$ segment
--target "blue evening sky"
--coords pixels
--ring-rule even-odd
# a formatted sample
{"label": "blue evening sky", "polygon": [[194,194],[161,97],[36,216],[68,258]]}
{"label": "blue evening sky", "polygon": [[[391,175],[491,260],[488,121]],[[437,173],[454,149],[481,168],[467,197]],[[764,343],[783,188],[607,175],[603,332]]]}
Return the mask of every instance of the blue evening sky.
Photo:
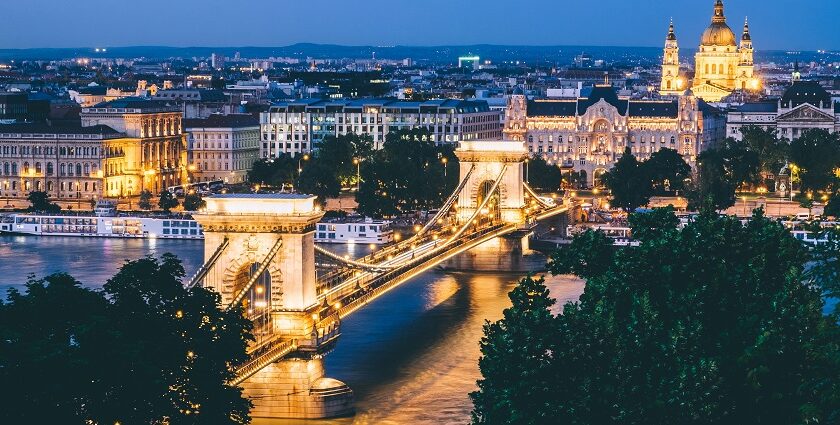
{"label": "blue evening sky", "polygon": [[[659,46],[663,44],[669,18],[674,17],[681,46],[696,47],[703,28],[709,24],[714,0],[209,0],[2,0],[0,11],[0,48],[125,46],[148,45],[188,46],[280,46],[303,42],[355,45],[450,45],[477,44],[548,45]],[[756,49],[840,49],[840,32],[836,27],[840,12],[840,0],[725,0],[729,25],[740,35],[744,17],[749,16]]]}

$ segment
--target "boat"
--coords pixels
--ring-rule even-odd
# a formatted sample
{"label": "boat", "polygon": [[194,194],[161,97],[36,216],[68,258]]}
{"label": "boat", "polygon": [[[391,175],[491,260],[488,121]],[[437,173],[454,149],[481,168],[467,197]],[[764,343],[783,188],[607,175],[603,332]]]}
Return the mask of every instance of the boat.
{"label": "boat", "polygon": [[352,218],[332,219],[317,223],[316,227],[315,242],[320,243],[355,244],[374,244],[378,245],[390,243],[394,241],[394,232],[391,226],[391,222],[386,220],[376,220],[364,217],[350,217]]}
{"label": "boat", "polygon": [[49,236],[98,237],[119,238],[152,238],[175,239],[203,239],[204,235],[201,226],[188,215],[142,215],[118,213],[115,207],[106,203],[98,203],[93,214],[73,213],[38,214],[34,213],[12,213],[4,215],[0,221],[0,233],[7,234]]}

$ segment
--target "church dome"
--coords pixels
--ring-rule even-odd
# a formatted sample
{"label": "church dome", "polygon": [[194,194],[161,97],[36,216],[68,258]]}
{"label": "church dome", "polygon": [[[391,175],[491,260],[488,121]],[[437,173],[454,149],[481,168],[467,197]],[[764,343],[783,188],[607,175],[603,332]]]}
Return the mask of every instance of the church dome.
{"label": "church dome", "polygon": [[704,32],[701,38],[701,46],[736,46],[736,39],[735,35],[731,29],[726,23],[723,1],[717,0],[714,9],[714,13],[711,24]]}
{"label": "church dome", "polygon": [[736,46],[736,38],[733,32],[727,24],[724,22],[722,23],[712,23],[704,32],[701,38],[701,45],[708,46]]}

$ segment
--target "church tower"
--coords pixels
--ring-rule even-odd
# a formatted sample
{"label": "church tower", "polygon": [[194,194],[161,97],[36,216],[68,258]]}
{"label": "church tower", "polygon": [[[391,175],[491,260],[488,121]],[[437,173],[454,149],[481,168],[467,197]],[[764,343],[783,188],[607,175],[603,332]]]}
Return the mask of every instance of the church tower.
{"label": "church tower", "polygon": [[527,114],[527,100],[524,92],[520,87],[516,87],[508,100],[505,115],[506,122],[504,132],[505,140],[524,141],[526,132]]}
{"label": "church tower", "polygon": [[736,80],[736,88],[743,90],[755,90],[759,88],[756,79],[753,78],[754,70],[754,51],[749,28],[748,21],[745,19],[744,27],[740,43],[739,50],[740,59],[737,67]]}
{"label": "church tower", "polygon": [[680,76],[680,69],[679,50],[677,38],[675,34],[673,20],[672,20],[669,27],[669,31],[666,39],[663,58],[662,69],[662,74],[660,92],[661,95],[677,95],[683,92],[684,88],[684,81]]}

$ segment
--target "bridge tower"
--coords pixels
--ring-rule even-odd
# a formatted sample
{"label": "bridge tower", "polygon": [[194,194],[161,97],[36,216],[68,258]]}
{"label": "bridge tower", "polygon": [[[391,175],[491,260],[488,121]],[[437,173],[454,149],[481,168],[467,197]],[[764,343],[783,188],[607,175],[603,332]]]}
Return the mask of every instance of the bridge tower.
{"label": "bridge tower", "polygon": [[230,194],[206,197],[206,211],[193,215],[203,228],[205,239],[205,266],[198,271],[203,285],[221,294],[222,306],[243,305],[246,313],[253,322],[256,341],[251,348],[251,352],[268,351],[282,347],[294,347],[290,354],[279,360],[255,364],[240,384],[253,403],[252,416],[266,418],[323,418],[345,415],[353,412],[353,393],[343,382],[324,377],[324,369],[321,357],[328,344],[338,336],[337,329],[332,340],[325,341],[316,328],[318,304],[315,269],[314,236],[315,226],[324,213],[315,207],[315,196],[292,194]]}
{"label": "bridge tower", "polygon": [[462,222],[469,220],[499,179],[498,191],[490,195],[499,198],[491,200],[485,208],[484,214],[497,214],[504,223],[522,223],[525,218],[525,194],[523,169],[528,153],[522,141],[463,141],[455,152],[460,162],[460,180],[467,179],[458,196],[457,211],[458,220]]}

